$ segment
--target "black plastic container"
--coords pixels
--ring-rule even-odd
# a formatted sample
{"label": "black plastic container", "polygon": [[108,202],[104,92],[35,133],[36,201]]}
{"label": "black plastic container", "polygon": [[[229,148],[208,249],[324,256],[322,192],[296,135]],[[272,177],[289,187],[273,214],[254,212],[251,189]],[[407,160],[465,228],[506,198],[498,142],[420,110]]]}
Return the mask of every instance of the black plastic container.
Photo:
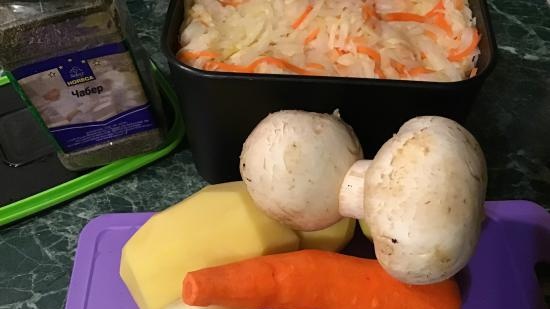
{"label": "black plastic container", "polygon": [[496,45],[485,0],[470,0],[470,6],[476,19],[481,38],[479,45],[481,53],[478,63],[478,74],[474,77],[463,81],[446,83],[331,77],[318,77],[285,75],[228,73],[203,71],[181,63],[175,57],[179,47],[179,30],[184,17],[184,0],[172,0],[169,7],[162,40],[163,50],[168,60],[174,83],[181,100],[190,145],[199,174],[211,183],[215,183],[240,179],[238,168],[239,157],[242,145],[251,130],[269,113],[285,109],[297,109],[330,113],[339,108],[342,119],[353,127],[361,142],[366,157],[372,157],[379,148],[408,119],[421,115],[438,115],[447,117],[463,123],[480,88],[494,65]]}

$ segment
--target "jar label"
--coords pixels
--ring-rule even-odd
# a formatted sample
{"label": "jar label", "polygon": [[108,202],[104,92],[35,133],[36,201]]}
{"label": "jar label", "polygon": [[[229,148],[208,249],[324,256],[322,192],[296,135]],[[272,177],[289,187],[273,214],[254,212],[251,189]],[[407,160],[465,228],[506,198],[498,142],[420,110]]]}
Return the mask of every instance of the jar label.
{"label": "jar label", "polygon": [[126,136],[156,128],[153,115],[136,68],[128,50],[123,43],[114,43],[49,59],[15,69],[11,71],[30,102],[39,113],[43,121],[65,153],[122,138]]}

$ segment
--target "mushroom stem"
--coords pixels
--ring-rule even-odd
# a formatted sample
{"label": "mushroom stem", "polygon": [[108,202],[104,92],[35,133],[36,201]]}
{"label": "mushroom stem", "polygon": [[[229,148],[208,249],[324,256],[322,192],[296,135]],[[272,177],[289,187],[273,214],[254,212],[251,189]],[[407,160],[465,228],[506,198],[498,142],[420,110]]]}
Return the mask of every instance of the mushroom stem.
{"label": "mushroom stem", "polygon": [[352,165],[347,172],[342,183],[339,193],[339,213],[344,217],[348,217],[362,220],[365,216],[364,211],[364,176],[371,163],[371,160],[359,160]]}

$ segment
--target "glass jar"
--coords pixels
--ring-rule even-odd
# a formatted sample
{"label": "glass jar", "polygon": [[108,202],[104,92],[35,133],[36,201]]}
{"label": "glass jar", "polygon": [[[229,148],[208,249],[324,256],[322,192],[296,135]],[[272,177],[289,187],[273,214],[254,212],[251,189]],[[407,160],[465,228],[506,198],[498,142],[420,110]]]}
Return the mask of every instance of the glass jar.
{"label": "glass jar", "polygon": [[53,137],[58,148],[58,158],[68,170],[80,170],[103,165],[119,159],[157,149],[163,142],[164,116],[159,95],[154,86],[147,56],[137,41],[132,29],[124,2],[113,0],[96,0],[15,2],[0,2],[0,67],[8,71],[8,75],[41,124]]}

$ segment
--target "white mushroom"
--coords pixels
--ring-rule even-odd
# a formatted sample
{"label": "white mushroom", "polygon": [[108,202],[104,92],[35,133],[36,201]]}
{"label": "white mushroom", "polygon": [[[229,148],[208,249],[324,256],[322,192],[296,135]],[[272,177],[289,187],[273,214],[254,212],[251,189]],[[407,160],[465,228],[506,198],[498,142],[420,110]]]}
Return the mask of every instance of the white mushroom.
{"label": "white mushroom", "polygon": [[344,217],[359,219],[364,219],[365,215],[363,206],[364,202],[364,176],[372,161],[370,160],[359,160],[352,165],[346,174],[341,186],[339,194],[339,212]]}
{"label": "white mushroom", "polygon": [[362,149],[352,129],[341,120],[338,114],[331,115],[301,111],[283,111],[271,114],[262,120],[248,137],[243,146],[240,161],[240,173],[254,202],[271,217],[297,230],[310,231],[323,229],[337,222],[342,218],[338,210],[339,191],[345,175],[352,164],[362,158]]}
{"label": "white mushroom", "polygon": [[376,155],[365,174],[364,207],[365,218],[372,235],[377,258],[385,270],[395,278],[408,284],[427,284],[442,281],[454,275],[465,266],[473,254],[480,234],[487,180],[486,163],[480,147],[472,135],[465,129],[454,121],[440,117],[419,117],[406,122],[396,135],[383,145]]}
{"label": "white mushroom", "polygon": [[405,123],[396,135],[383,145],[372,161],[361,160],[362,152],[355,134],[338,116],[297,111],[284,111],[267,116],[254,130],[245,142],[241,156],[241,175],[255,203],[273,218],[298,230],[310,231],[325,228],[336,222],[343,216],[365,220],[368,228],[362,227],[373,238],[377,258],[386,271],[395,278],[408,284],[429,284],[450,278],[466,265],[473,253],[480,234],[487,180],[486,163],[481,149],[474,137],[464,128],[454,121],[441,117],[417,117]]}

